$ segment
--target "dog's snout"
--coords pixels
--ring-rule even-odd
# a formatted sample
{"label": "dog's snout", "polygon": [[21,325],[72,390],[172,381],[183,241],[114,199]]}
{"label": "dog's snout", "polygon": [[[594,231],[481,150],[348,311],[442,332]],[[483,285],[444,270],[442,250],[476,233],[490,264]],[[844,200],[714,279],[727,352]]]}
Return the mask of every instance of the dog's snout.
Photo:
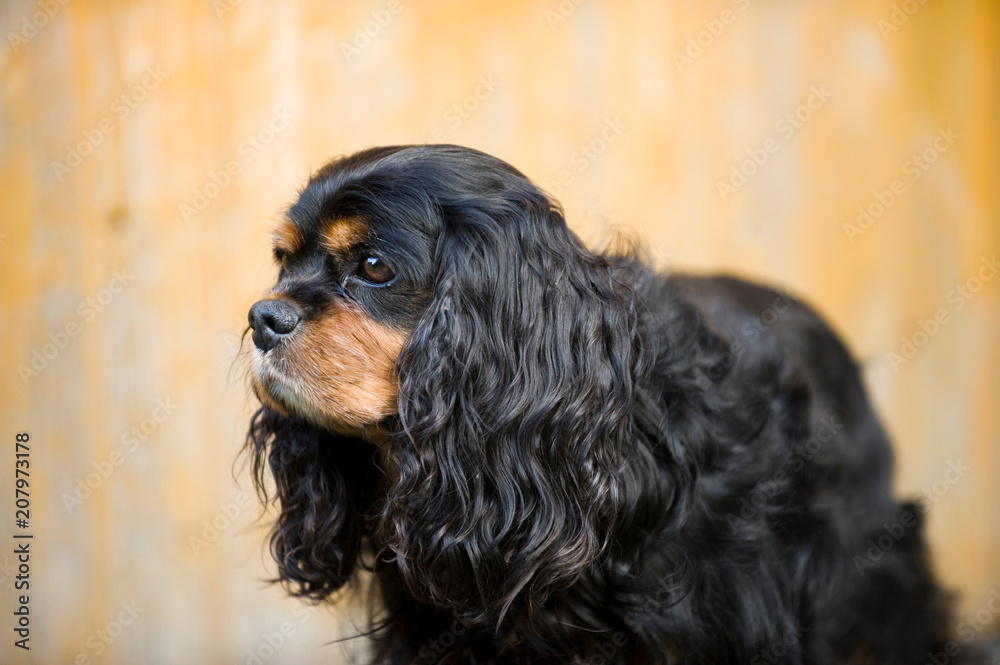
{"label": "dog's snout", "polygon": [[251,308],[248,317],[250,326],[253,331],[252,339],[256,347],[266,352],[272,349],[283,337],[288,335],[296,329],[301,320],[300,314],[289,304],[280,300],[264,300],[256,302]]}

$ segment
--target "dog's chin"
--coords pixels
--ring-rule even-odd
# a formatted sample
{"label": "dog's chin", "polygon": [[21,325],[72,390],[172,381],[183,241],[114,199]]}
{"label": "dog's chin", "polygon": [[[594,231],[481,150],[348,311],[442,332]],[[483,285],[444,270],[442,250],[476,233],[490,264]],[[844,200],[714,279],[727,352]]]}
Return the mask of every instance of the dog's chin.
{"label": "dog's chin", "polygon": [[379,422],[357,422],[340,417],[323,408],[294,387],[294,382],[265,367],[257,367],[252,373],[252,386],[255,394],[263,404],[285,417],[296,416],[333,434],[339,434],[358,438],[375,443],[385,440],[386,432]]}

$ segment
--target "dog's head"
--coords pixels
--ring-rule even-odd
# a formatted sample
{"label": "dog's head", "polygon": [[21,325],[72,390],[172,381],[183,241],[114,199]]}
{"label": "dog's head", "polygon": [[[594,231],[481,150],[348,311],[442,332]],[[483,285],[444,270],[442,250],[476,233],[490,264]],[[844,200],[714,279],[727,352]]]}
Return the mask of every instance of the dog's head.
{"label": "dog's head", "polygon": [[[397,413],[398,385],[395,368],[402,349],[430,300],[435,275],[434,244],[441,231],[440,219],[433,209],[435,194],[420,187],[421,180],[445,179],[455,174],[433,174],[434,161],[424,166],[409,165],[399,149],[370,150],[332,163],[316,173],[274,233],[274,256],[280,270],[277,285],[250,309],[249,320],[256,351],[251,359],[253,385],[262,402],[283,415],[295,414],[328,431],[370,438],[382,420]],[[436,164],[439,170],[458,165]]]}
{"label": "dog's head", "polygon": [[617,513],[630,501],[621,473],[622,461],[635,442],[632,413],[636,372],[641,372],[632,271],[623,264],[589,252],[567,228],[560,207],[513,167],[483,153],[455,146],[429,145],[371,149],[330,163],[312,177],[275,234],[275,257],[281,269],[277,284],[250,310],[252,384],[262,403],[249,438],[259,478],[266,461],[275,477],[281,514],[271,542],[282,576],[293,592],[321,599],[347,581],[366,537],[378,548],[378,562],[393,561],[413,596],[452,609],[470,621],[498,621],[513,604],[539,609],[553,590],[570,582],[603,554]]}

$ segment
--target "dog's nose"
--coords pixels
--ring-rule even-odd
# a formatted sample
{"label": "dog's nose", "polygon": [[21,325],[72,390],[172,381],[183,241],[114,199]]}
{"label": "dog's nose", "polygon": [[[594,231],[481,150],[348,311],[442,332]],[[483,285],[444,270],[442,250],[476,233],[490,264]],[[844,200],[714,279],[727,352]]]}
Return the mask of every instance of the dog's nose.
{"label": "dog's nose", "polygon": [[296,329],[301,319],[299,313],[288,303],[278,300],[264,300],[256,302],[251,308],[248,317],[250,326],[253,331],[252,339],[256,347],[266,352],[272,349],[283,337],[288,335]]}

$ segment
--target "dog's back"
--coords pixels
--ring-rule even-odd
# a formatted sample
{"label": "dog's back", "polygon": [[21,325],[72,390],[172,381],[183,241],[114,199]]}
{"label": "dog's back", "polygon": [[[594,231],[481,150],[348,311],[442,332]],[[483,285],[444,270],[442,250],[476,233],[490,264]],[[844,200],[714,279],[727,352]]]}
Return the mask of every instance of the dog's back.
{"label": "dog's back", "polygon": [[[706,382],[706,391],[760,392],[771,380],[776,417],[792,430],[789,437],[759,437],[764,448],[748,454],[761,462],[720,467],[717,478],[709,474],[706,484],[754,483],[727,519],[728,528],[780,538],[784,558],[778,565],[785,576],[786,589],[796,600],[805,662],[919,663],[930,653],[948,653],[947,596],[938,589],[931,576],[922,535],[922,507],[913,503],[898,504],[891,496],[892,456],[887,439],[868,401],[855,362],[839,339],[813,310],[786,294],[731,277],[697,277],[673,275],[650,289],[654,298],[669,294],[696,307],[705,336],[724,347],[722,367]],[[794,432],[803,414],[809,430]],[[807,401],[807,413],[793,415]]]}

